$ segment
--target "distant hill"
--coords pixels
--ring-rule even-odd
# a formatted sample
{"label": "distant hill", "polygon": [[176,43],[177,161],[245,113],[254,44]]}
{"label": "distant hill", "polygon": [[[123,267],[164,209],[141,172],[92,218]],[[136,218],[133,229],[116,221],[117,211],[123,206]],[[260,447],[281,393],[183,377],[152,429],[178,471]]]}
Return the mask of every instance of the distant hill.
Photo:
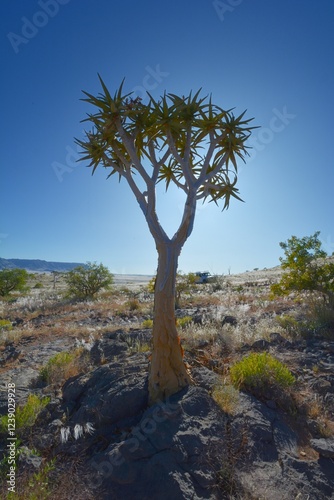
{"label": "distant hill", "polygon": [[8,259],[0,258],[0,270],[5,269],[12,269],[16,268],[25,269],[31,272],[51,272],[55,271],[62,272],[67,272],[80,265],[84,265],[86,264],[78,263],[54,262],[49,262],[44,260],[22,259]]}

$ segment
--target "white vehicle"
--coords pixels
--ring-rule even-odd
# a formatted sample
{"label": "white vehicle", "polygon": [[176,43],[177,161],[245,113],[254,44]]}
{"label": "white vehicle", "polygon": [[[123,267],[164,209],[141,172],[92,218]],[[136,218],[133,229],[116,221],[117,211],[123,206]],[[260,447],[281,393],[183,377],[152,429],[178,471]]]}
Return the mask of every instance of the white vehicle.
{"label": "white vehicle", "polygon": [[204,271],[206,272],[196,272],[196,283],[200,284],[204,284],[208,282],[208,280],[211,275],[208,271]]}

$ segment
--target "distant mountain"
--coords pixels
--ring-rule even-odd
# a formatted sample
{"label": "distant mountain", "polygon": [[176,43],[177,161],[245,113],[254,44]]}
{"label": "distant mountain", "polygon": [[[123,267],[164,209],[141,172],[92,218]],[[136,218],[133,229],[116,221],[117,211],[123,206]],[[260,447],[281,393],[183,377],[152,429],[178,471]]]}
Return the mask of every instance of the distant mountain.
{"label": "distant mountain", "polygon": [[25,269],[31,272],[50,272],[54,271],[63,272],[67,272],[80,265],[84,266],[86,264],[78,263],[52,262],[41,260],[19,259],[8,259],[0,258],[0,270],[5,269],[12,269],[16,268]]}

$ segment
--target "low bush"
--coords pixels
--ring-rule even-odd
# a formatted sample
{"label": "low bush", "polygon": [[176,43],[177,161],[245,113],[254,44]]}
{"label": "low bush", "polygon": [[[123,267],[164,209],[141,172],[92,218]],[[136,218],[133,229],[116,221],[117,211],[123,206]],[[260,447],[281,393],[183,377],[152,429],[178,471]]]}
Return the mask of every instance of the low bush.
{"label": "low bush", "polygon": [[[11,491],[8,494],[8,489],[5,493],[5,479],[9,479],[7,475],[9,471],[8,458],[4,457],[5,462],[3,468],[3,486],[0,490],[0,495],[2,494],[1,498],[9,500],[47,500],[52,494],[52,490],[57,487],[53,484],[53,480],[52,473],[55,469],[55,465],[56,459],[42,463],[38,471],[31,473],[27,471],[18,469],[17,473],[17,483],[15,487],[15,493]],[[21,449],[17,449],[19,456],[21,453]]]}
{"label": "low bush", "polygon": [[24,494],[21,498],[25,498],[33,500],[46,500],[51,495],[50,480],[52,471],[55,469],[55,465],[56,459],[50,461],[43,464],[40,469],[31,476],[25,487]]}
{"label": "low bush", "polygon": [[153,320],[151,319],[147,319],[142,322],[142,328],[152,329],[153,327]]}
{"label": "low bush", "polygon": [[151,351],[152,350],[152,346],[147,342],[137,340],[129,342],[128,343],[130,354],[145,353],[147,353]]}
{"label": "low bush", "polygon": [[101,264],[87,262],[86,266],[79,266],[66,273],[65,279],[68,289],[67,296],[80,300],[94,299],[98,293],[103,289],[109,289],[113,281],[113,276],[106,267]]}
{"label": "low bush", "polygon": [[221,383],[216,385],[213,389],[212,393],[212,397],[225,413],[233,414],[238,404],[239,400],[239,393],[237,389],[232,385],[226,384],[222,381]]}
{"label": "low bush", "polygon": [[210,289],[211,293],[213,293],[224,290],[225,287],[226,289],[227,284],[226,284],[224,275],[214,275],[212,276],[211,276],[209,281],[210,285]]}
{"label": "low bush", "polygon": [[290,315],[283,315],[277,317],[276,320],[280,327],[284,329],[290,337],[294,338],[300,336],[305,328],[305,325],[301,321]]}
{"label": "low bush", "polygon": [[252,353],[233,365],[230,370],[230,374],[232,383],[236,388],[258,394],[265,393],[269,388],[283,390],[294,384],[295,378],[287,367],[271,355],[267,353]]}
{"label": "low bush", "polygon": [[28,274],[26,270],[17,268],[18,269],[4,269],[0,271],[0,296],[5,297],[9,295],[13,291],[18,291],[23,292],[27,290],[26,286],[28,278]]}
{"label": "low bush", "polygon": [[308,322],[309,330],[318,336],[324,337],[330,340],[334,340],[334,308],[326,304],[322,301],[316,301],[311,303],[308,312]]}
{"label": "low bush", "polygon": [[131,312],[137,311],[141,308],[140,303],[137,298],[133,298],[129,300],[128,300],[125,305]]}
{"label": "low bush", "polygon": [[184,316],[186,317],[178,318],[177,321],[177,326],[181,328],[185,328],[193,322],[191,321],[193,321],[191,316]]}
{"label": "low bush", "polygon": [[290,337],[295,338],[301,337],[304,338],[310,338],[315,336],[322,337],[332,340],[334,339],[334,309],[321,300],[308,300],[308,308],[303,319],[298,319],[290,315],[284,315],[276,318],[276,322],[288,333]]}
{"label": "low bush", "polygon": [[[26,404],[22,406],[17,406],[15,414],[15,427],[16,431],[23,430],[34,425],[37,417],[40,412],[50,401],[50,397],[45,397],[41,398],[34,394],[29,394]],[[8,432],[8,415],[3,415],[0,420],[0,432]]]}
{"label": "low bush", "polygon": [[0,332],[3,331],[13,330],[12,329],[12,325],[11,321],[6,320],[2,319],[0,321]]}
{"label": "low bush", "polygon": [[61,352],[56,354],[49,359],[47,363],[40,371],[40,379],[48,384],[59,383],[67,379],[71,376],[77,375],[82,370],[84,362],[83,356],[88,354],[84,349],[79,347],[71,352]]}
{"label": "low bush", "polygon": [[34,286],[33,288],[35,289],[39,289],[43,288],[43,284],[41,282],[37,282]]}

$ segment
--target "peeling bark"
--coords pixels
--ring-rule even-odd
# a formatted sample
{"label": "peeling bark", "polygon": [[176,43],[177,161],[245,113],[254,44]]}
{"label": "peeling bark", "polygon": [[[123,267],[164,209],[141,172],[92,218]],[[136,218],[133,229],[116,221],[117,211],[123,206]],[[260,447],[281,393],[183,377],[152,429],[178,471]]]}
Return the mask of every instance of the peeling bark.
{"label": "peeling bark", "polygon": [[149,400],[151,405],[158,400],[162,400],[177,392],[191,383],[191,378],[183,361],[183,352],[177,330],[176,326],[175,309],[175,285],[177,264],[179,253],[175,245],[163,245],[158,248],[158,268],[155,289],[154,318],[153,333],[153,348],[150,368],[149,381]]}

